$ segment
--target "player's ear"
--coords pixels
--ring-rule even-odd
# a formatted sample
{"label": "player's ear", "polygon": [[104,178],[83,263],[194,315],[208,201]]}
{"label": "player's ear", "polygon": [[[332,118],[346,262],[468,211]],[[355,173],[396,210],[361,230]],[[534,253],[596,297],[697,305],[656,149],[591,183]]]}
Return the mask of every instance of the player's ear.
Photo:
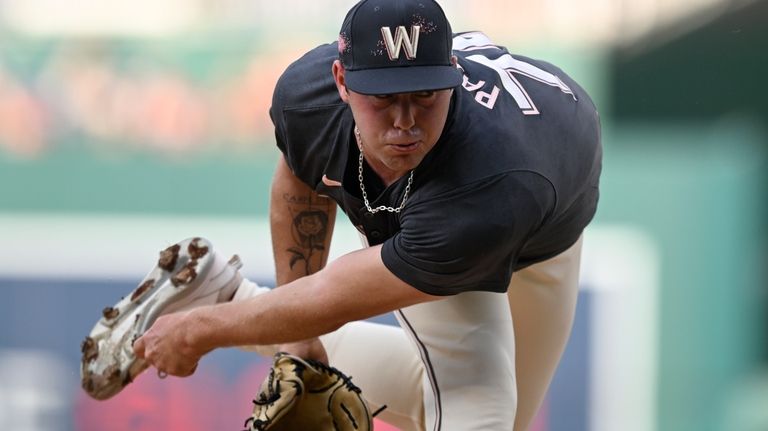
{"label": "player's ear", "polygon": [[337,89],[342,100],[346,103],[348,103],[348,93],[346,88],[345,77],[345,71],[343,66],[339,60],[335,60],[332,67],[332,71]]}
{"label": "player's ear", "polygon": [[456,55],[452,55],[451,58],[451,63],[454,67],[455,66],[458,64],[458,59]]}

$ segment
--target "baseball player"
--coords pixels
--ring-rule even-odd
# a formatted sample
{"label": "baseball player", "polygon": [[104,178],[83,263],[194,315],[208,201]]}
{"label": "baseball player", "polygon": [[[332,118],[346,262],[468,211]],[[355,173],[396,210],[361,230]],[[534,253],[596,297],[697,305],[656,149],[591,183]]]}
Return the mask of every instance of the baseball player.
{"label": "baseball player", "polygon": [[[583,89],[560,69],[548,63],[512,54],[480,32],[454,34],[440,6],[433,0],[362,0],[347,13],[337,42],[316,47],[287,68],[276,87],[270,112],[281,157],[272,184],[270,213],[278,289],[264,289],[238,275],[238,262],[227,262],[202,239],[193,239],[166,251],[177,259],[154,276],[152,289],[168,293],[151,309],[138,307],[143,325],[131,352],[123,351],[131,378],[149,364],[166,374],[190,376],[202,356],[218,347],[253,345],[329,362],[353,376],[373,410],[386,405],[379,418],[405,430],[458,431],[527,429],[543,399],[567,341],[575,312],[583,230],[595,215],[601,166],[600,124],[595,107]],[[327,263],[337,205],[360,232],[368,246]],[[400,328],[369,323],[360,320],[394,310]],[[109,385],[95,378],[88,382],[94,392]],[[97,358],[99,341],[83,348]],[[193,294],[171,292],[180,285]],[[186,310],[191,302],[211,304]]]}

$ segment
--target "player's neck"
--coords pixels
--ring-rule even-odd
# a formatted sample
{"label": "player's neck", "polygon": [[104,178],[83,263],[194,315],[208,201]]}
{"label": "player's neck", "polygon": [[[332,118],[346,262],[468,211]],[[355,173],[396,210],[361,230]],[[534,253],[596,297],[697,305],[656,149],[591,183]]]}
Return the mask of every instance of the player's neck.
{"label": "player's neck", "polygon": [[370,158],[366,155],[363,156],[367,165],[376,175],[382,182],[385,188],[389,186],[410,173],[410,170],[392,170],[383,163],[377,160]]}

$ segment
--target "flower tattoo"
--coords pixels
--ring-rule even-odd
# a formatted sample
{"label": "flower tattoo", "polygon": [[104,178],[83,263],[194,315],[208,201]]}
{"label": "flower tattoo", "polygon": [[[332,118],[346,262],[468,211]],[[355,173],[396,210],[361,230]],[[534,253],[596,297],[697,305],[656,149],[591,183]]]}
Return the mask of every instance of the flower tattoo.
{"label": "flower tattoo", "polygon": [[306,274],[310,274],[311,270],[310,265],[311,259],[316,252],[321,253],[325,251],[324,243],[327,232],[328,220],[328,216],[325,212],[317,210],[301,211],[294,218],[292,228],[292,233],[297,246],[289,248],[288,251],[292,253],[290,264],[291,270],[299,262],[303,261],[304,263]]}

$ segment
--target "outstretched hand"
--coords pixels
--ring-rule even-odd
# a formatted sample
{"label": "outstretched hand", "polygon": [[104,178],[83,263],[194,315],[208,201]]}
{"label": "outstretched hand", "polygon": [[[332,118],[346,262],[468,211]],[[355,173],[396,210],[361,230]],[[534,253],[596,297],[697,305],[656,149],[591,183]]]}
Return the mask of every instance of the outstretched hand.
{"label": "outstretched hand", "polygon": [[189,312],[180,312],[162,316],[157,319],[147,332],[135,341],[133,348],[134,352],[138,358],[143,359],[150,365],[155,367],[160,373],[182,377],[190,376],[195,372],[197,365],[202,356],[206,352],[201,352],[191,344],[189,335],[192,323],[188,317]]}

